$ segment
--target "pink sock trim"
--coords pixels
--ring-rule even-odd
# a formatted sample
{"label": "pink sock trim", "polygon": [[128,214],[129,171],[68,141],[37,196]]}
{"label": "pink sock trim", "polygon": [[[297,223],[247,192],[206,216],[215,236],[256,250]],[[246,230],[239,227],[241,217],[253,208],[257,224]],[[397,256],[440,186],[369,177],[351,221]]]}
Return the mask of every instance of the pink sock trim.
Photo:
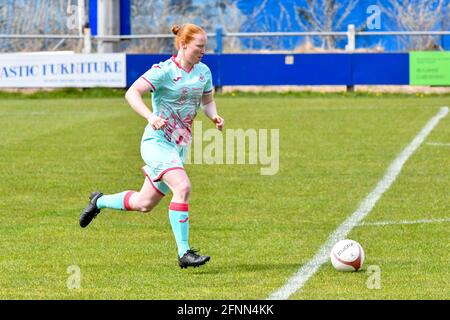
{"label": "pink sock trim", "polygon": [[135,191],[128,191],[125,195],[123,202],[124,200],[124,206],[127,211],[131,211],[132,209],[129,202],[130,199],[133,194],[137,192]]}
{"label": "pink sock trim", "polygon": [[177,211],[181,211],[185,212],[189,211],[189,205],[184,203],[179,203],[171,202],[169,208],[170,210]]}

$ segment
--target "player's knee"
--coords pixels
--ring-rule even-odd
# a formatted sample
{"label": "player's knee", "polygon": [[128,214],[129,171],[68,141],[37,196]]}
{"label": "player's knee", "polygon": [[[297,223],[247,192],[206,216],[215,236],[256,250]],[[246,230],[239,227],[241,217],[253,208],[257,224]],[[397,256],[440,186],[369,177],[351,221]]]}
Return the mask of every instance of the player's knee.
{"label": "player's knee", "polygon": [[190,183],[186,182],[187,183],[183,183],[179,184],[176,191],[178,194],[179,195],[183,197],[189,197],[189,196],[191,192],[191,187]]}

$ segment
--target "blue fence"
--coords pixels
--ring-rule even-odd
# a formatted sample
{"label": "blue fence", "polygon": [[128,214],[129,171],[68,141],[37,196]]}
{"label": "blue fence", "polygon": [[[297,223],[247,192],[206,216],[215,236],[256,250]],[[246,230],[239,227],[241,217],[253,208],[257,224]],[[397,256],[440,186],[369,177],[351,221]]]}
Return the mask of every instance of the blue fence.
{"label": "blue fence", "polygon": [[[206,55],[202,61],[211,69],[215,86],[258,85],[392,85],[409,85],[409,53],[337,53],[335,54],[233,54]],[[155,63],[168,59],[170,55],[128,54],[126,58],[127,68],[127,86],[129,86]]]}

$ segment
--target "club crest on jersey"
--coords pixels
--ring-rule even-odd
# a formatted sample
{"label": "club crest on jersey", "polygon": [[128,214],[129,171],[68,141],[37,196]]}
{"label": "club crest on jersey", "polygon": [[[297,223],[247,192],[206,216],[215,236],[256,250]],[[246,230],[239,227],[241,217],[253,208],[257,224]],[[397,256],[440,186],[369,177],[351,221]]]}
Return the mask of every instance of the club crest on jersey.
{"label": "club crest on jersey", "polygon": [[201,73],[199,79],[199,80],[203,82],[204,80],[205,82],[205,77],[203,73]]}

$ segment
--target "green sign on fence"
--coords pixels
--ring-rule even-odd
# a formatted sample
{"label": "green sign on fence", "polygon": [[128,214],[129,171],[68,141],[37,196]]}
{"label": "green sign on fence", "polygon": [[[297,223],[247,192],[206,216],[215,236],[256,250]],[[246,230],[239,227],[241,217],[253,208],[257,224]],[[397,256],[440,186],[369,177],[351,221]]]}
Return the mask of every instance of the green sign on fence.
{"label": "green sign on fence", "polygon": [[410,85],[450,85],[450,52],[410,52]]}

